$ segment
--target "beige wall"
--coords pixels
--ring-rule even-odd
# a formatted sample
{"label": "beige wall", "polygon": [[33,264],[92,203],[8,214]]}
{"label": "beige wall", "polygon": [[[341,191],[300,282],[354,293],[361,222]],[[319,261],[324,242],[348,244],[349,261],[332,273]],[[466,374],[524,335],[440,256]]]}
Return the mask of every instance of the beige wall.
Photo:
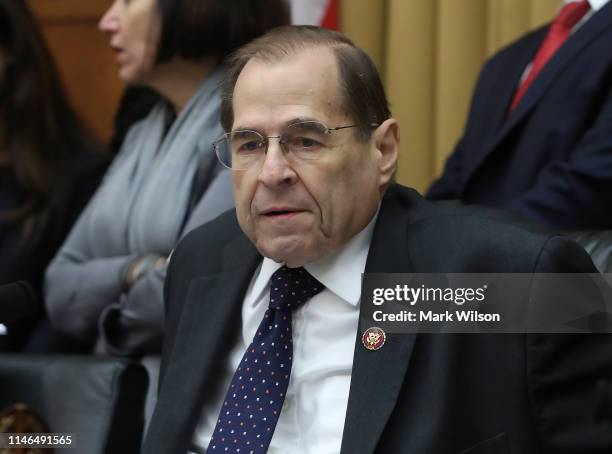
{"label": "beige wall", "polygon": [[382,73],[394,116],[400,121],[402,139],[398,181],[423,191],[440,172],[447,157],[461,133],[466,117],[472,90],[480,68],[486,57],[532,28],[537,27],[552,19],[561,0],[341,0],[341,28],[359,45],[366,49],[374,59]]}
{"label": "beige wall", "polygon": [[[340,0],[341,28],[372,56],[382,73],[394,116],[400,120],[402,136],[400,168],[398,175],[400,182],[424,190],[439,172],[462,130],[472,89],[480,67],[487,56],[528,30],[544,23],[553,16],[561,0]],[[109,4],[110,0],[28,0],[39,20],[59,67],[71,99],[88,124],[103,138],[109,138],[112,131],[112,120],[122,88],[117,76],[114,56],[107,46],[107,38],[96,30],[97,21]]]}
{"label": "beige wall", "polygon": [[72,103],[86,124],[102,139],[107,140],[112,136],[112,123],[119,99],[123,90],[123,85],[117,77],[117,68],[114,54],[108,46],[108,38],[97,30],[98,20],[110,4],[110,0],[27,0],[40,25],[44,36],[60,72],[64,86]]}

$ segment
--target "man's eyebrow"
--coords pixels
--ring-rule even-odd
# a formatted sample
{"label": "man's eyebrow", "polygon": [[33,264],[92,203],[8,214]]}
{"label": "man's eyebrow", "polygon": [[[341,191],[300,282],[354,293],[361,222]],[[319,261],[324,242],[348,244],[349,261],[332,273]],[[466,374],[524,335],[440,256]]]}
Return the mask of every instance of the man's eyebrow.
{"label": "man's eyebrow", "polygon": [[243,137],[251,135],[254,132],[258,132],[251,129],[236,129],[231,132],[232,136],[232,137],[236,138],[239,137]]}
{"label": "man's eyebrow", "polygon": [[297,123],[306,122],[316,122],[321,123],[321,120],[311,117],[297,117],[290,120],[285,123],[285,126],[290,126]]}
{"label": "man's eyebrow", "polygon": [[[286,128],[287,127],[298,123],[307,122],[311,122],[324,123],[320,119],[312,117],[295,117],[283,123],[282,128]],[[241,125],[233,128],[231,132],[254,131],[263,134],[265,133],[262,130],[256,127],[248,126],[243,126]]]}
{"label": "man's eyebrow", "polygon": [[258,132],[260,131],[256,128],[245,126],[239,126],[231,129],[233,130],[229,131],[233,133],[236,132],[254,131]]}

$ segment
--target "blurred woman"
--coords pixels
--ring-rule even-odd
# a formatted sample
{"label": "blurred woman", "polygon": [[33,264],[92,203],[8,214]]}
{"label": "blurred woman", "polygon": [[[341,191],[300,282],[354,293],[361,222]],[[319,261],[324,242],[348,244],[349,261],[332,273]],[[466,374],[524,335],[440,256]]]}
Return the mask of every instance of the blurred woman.
{"label": "blurred woman", "polygon": [[219,165],[209,145],[221,135],[220,116],[222,61],[230,52],[269,29],[289,22],[288,6],[281,0],[115,0],[100,22],[100,29],[109,35],[111,48],[116,52],[120,78],[129,84],[144,85],[157,91],[163,98],[145,119],[131,128],[101,187],[81,217],[47,272],[46,289],[48,311],[58,329],[85,340],[100,337],[98,347],[111,354],[134,355],[160,351],[162,337],[163,319],[162,287],[168,255],[179,238],[187,231],[213,218],[233,205],[230,173]]}
{"label": "blurred woman", "polygon": [[118,153],[128,132],[134,124],[148,115],[152,109],[160,101],[160,96],[154,91],[144,86],[127,86],[124,91],[120,100],[118,108],[114,118],[114,130],[113,135],[109,144],[110,151],[114,154]]}
{"label": "blurred woman", "polygon": [[[0,284],[26,279],[40,295],[45,268],[60,246],[74,221],[94,191],[106,168],[107,159],[101,155],[99,145],[83,128],[65,97],[54,64],[31,14],[23,0],[0,0]],[[0,336],[0,350],[59,351],[71,350],[72,346],[64,339],[45,328],[45,315],[41,304],[41,312],[28,319],[8,326],[8,335]]]}

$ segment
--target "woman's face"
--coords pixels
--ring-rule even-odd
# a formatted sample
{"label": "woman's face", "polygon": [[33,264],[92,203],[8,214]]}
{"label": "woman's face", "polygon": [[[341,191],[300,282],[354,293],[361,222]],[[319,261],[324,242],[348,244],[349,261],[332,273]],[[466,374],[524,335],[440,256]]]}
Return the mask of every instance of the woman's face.
{"label": "woman's face", "polygon": [[157,8],[156,0],[115,0],[99,22],[99,29],[110,36],[110,47],[116,52],[120,78],[128,84],[147,84],[153,72],[160,38],[161,18]]}

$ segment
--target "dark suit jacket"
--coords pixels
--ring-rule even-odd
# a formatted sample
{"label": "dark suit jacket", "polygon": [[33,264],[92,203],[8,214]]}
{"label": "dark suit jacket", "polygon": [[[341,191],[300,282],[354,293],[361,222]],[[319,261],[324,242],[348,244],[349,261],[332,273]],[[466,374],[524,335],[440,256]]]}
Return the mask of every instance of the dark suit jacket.
{"label": "dark suit jacket", "polygon": [[535,54],[548,31],[546,27],[529,34],[498,53],[485,64],[476,86],[468,119],[463,135],[447,162],[443,174],[430,188],[427,196],[433,199],[460,199],[466,202],[503,208],[549,226],[567,229],[612,228],[612,64],[612,1],[595,14],[568,39],[535,80],[515,110],[508,117],[508,107],[524,70]]}
{"label": "dark suit jacket", "polygon": [[[570,453],[612,453],[612,433],[609,422],[595,420],[597,383],[612,378],[612,336],[475,335],[389,334],[384,348],[372,353],[361,346],[360,333],[356,333],[354,364],[341,454],[431,454]],[[144,446],[143,453],[184,453],[188,448],[204,402],[217,387],[222,362],[226,360],[240,330],[242,299],[261,257],[240,230],[232,211],[188,235],[174,251],[166,283],[167,329],[162,361],[159,398]],[[377,220],[365,272],[377,273],[492,272],[595,272],[590,259],[580,247],[568,240],[531,232],[474,214],[474,209],[439,207],[421,198],[415,191],[395,185],[386,194]],[[528,301],[533,295],[517,295],[517,300]]]}

